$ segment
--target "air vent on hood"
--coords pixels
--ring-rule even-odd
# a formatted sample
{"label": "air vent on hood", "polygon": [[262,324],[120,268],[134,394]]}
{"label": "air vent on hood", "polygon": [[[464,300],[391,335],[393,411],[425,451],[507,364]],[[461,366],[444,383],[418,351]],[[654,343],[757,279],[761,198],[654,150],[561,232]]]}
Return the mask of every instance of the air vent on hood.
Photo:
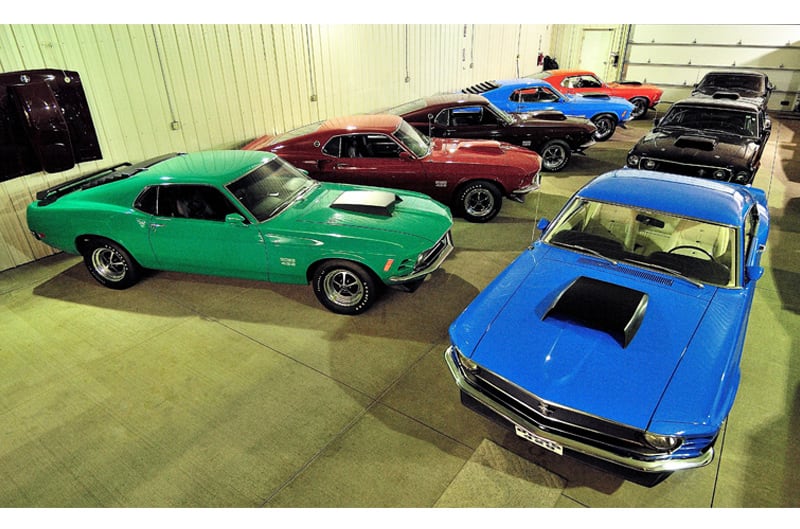
{"label": "air vent on hood", "polygon": [[642,323],[648,300],[647,294],[618,285],[582,276],[578,278],[560,293],[545,313],[543,319],[551,318],[574,322],[583,326],[608,333],[625,347],[630,343]]}
{"label": "air vent on hood", "polygon": [[388,191],[376,190],[353,190],[344,192],[331,203],[331,207],[338,209],[376,215],[391,216],[395,204],[401,202],[401,198],[394,193]]}
{"label": "air vent on hood", "polygon": [[702,136],[688,135],[683,135],[676,140],[675,145],[676,147],[685,148],[692,148],[707,151],[712,151],[716,143],[714,139]]}

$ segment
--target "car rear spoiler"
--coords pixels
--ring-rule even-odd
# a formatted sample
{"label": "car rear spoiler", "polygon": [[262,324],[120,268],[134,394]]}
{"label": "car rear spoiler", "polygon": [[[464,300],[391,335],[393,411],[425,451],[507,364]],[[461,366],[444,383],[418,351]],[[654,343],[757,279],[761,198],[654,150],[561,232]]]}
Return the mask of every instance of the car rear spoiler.
{"label": "car rear spoiler", "polygon": [[131,176],[155,164],[183,153],[171,153],[143,161],[135,165],[125,162],[85,175],[80,176],[76,178],[36,193],[36,197],[41,207],[54,202],[60,197],[77,190],[86,189]]}

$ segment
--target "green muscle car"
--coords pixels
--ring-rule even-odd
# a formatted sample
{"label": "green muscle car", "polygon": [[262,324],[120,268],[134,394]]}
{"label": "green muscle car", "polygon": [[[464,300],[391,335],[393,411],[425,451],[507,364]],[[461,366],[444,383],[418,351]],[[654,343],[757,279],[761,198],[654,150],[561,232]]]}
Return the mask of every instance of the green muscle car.
{"label": "green muscle car", "polygon": [[235,150],[166,155],[136,164],[123,164],[81,177],[40,192],[27,208],[27,222],[34,236],[52,247],[82,256],[91,275],[102,285],[115,289],[124,289],[139,281],[143,268],[300,284],[311,284],[322,305],[338,314],[357,314],[366,311],[374,302],[385,284],[414,291],[426,276],[437,269],[453,249],[450,211],[424,194],[382,188],[320,183],[271,153]]}

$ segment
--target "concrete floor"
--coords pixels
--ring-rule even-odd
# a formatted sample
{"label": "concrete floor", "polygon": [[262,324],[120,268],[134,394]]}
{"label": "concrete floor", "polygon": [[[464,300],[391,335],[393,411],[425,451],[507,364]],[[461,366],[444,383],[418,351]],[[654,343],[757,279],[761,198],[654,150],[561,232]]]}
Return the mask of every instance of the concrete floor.
{"label": "concrete floor", "polygon": [[156,272],[132,289],[119,292],[100,287],[91,279],[77,256],[58,255],[0,274],[0,507],[800,507],[800,447],[800,355],[800,270],[800,175],[797,152],[800,121],[777,118],[756,184],[769,192],[773,226],[765,259],[767,271],[758,288],[746,343],[741,388],[711,466],[676,474],[654,487],[645,487],[585,463],[544,452],[463,407],[443,360],[448,325],[485,285],[529,243],[536,217],[553,217],[569,195],[595,175],[623,165],[627,150],[651,125],[649,118],[617,133],[611,141],[593,146],[585,157],[576,157],[563,173],[544,174],[542,190],[522,204],[506,202],[499,218],[484,226],[455,221],[456,252],[413,294],[391,290],[369,313],[355,318],[332,315],[319,306],[310,288]]}

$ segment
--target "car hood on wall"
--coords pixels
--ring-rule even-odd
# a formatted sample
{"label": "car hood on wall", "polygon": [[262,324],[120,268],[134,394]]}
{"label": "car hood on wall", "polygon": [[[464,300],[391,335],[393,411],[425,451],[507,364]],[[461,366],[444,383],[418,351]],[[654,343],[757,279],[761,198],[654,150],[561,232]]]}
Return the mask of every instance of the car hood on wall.
{"label": "car hood on wall", "polygon": [[719,165],[720,160],[738,161],[742,166],[747,166],[758,152],[759,146],[756,140],[752,138],[728,134],[717,134],[713,135],[705,134],[701,131],[656,129],[650,132],[640,139],[634,148],[636,154],[666,159],[679,159],[688,163],[714,166]]}
{"label": "car hood on wall", "polygon": [[[503,306],[482,331],[473,328],[463,332],[481,334],[472,341],[473,349],[461,352],[483,367],[545,400],[634,427],[646,429],[716,289],[708,286],[700,288],[677,279],[674,285],[662,285],[664,277],[656,274],[648,281],[636,278],[651,275],[639,269],[588,264],[594,258],[583,257],[567,260],[545,258],[535,263],[533,254],[526,252],[511,266],[527,276],[520,284],[513,280],[506,283],[508,290],[500,289],[492,293],[494,300],[487,303],[492,307],[502,297]],[[633,316],[638,327],[625,345],[625,339],[594,321],[580,323],[564,314],[553,314],[553,303],[562,296],[572,283],[582,278],[608,286],[606,294],[614,295],[616,289],[640,295],[645,299],[643,313]]]}

